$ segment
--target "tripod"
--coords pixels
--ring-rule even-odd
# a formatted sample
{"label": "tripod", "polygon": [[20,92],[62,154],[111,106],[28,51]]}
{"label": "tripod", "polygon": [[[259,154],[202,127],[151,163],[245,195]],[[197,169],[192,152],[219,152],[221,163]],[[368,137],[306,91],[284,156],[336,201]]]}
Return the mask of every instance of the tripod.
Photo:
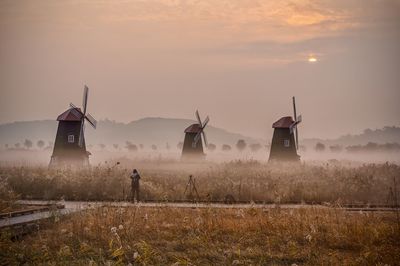
{"label": "tripod", "polygon": [[191,174],[189,177],[189,180],[186,186],[184,194],[185,196],[187,191],[189,192],[187,196],[186,195],[187,199],[195,201],[194,192],[196,193],[197,201],[200,198],[195,184],[195,179]]}

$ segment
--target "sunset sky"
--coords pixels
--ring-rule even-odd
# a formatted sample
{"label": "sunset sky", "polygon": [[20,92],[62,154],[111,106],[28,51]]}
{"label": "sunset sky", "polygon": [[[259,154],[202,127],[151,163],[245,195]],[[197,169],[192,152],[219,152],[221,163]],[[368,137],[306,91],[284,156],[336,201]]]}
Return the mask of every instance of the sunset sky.
{"label": "sunset sky", "polygon": [[1,1],[0,7],[0,123],[25,120],[55,119],[72,102],[81,105],[84,84],[90,87],[89,110],[96,119],[108,118],[116,121],[127,122],[145,117],[195,118],[194,111],[198,108],[201,114],[211,116],[210,124],[247,135],[264,138],[272,133],[271,124],[284,115],[292,115],[291,96],[296,96],[299,112],[304,119],[299,128],[301,138],[310,137],[330,138],[349,133],[359,133],[366,128],[377,128],[387,125],[400,125],[400,1],[356,0],[291,1],[221,0],[197,1],[193,0],[81,1]]}

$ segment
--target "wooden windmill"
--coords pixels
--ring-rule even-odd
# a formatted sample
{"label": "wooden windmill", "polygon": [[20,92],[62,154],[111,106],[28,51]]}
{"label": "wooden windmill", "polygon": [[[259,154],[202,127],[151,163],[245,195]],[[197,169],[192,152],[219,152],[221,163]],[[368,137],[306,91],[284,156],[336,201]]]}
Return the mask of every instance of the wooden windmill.
{"label": "wooden windmill", "polygon": [[85,166],[89,166],[89,156],[90,154],[86,149],[84,133],[85,123],[85,119],[94,128],[96,128],[97,122],[87,111],[88,95],[89,90],[86,85],[84,88],[83,102],[82,106],[83,110],[70,103],[70,109],[59,115],[57,119],[59,122],[53,152],[50,163],[50,166],[64,166],[68,165]]}
{"label": "wooden windmill", "polygon": [[296,111],[296,106],[295,97],[293,97],[293,105],[295,121],[291,116],[282,117],[272,125],[274,132],[272,140],[270,152],[269,161],[299,161],[301,157],[297,154],[298,146],[298,130],[297,126],[302,120],[301,115],[297,116]]}
{"label": "wooden windmill", "polygon": [[205,154],[203,148],[202,138],[203,136],[204,143],[207,147],[207,139],[204,130],[209,121],[208,115],[202,124],[200,116],[198,111],[196,109],[196,116],[198,123],[193,124],[185,129],[185,137],[182,152],[182,159],[200,159],[204,158]]}

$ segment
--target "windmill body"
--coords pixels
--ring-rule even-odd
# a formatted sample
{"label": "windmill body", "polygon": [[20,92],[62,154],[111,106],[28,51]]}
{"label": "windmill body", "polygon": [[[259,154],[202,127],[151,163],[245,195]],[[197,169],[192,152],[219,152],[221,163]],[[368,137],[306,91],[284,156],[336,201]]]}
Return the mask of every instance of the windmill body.
{"label": "windmill body", "polygon": [[82,124],[82,114],[79,108],[71,108],[58,116],[57,121],[59,121],[56,138],[54,145],[53,153],[50,164],[54,166],[55,165],[61,165],[80,164],[84,166],[89,164],[89,152],[87,152],[85,143],[84,134],[82,137],[82,147],[79,143],[79,139],[80,131]]}
{"label": "windmill body", "polygon": [[295,99],[293,96],[293,104],[295,121],[291,116],[286,116],[281,118],[272,125],[274,129],[269,158],[269,161],[299,161],[301,157],[297,154],[298,144],[298,131],[297,126],[302,120],[301,116],[296,117],[296,108]]}
{"label": "windmill body", "polygon": [[289,116],[286,117],[283,117],[274,123],[273,124],[274,131],[272,140],[271,145],[269,160],[286,161],[298,161],[300,157],[297,153],[296,146],[294,130],[293,132],[290,127],[295,121]]}
{"label": "windmill body", "polygon": [[196,115],[198,123],[193,124],[186,128],[184,132],[185,133],[185,137],[183,145],[182,154],[182,159],[192,159],[197,160],[205,158],[205,155],[203,145],[202,137],[203,135],[204,143],[207,147],[207,141],[206,136],[204,130],[209,120],[208,116],[202,124],[200,117],[197,110]]}
{"label": "windmill body", "polygon": [[88,98],[88,89],[85,85],[83,101],[83,111],[79,108],[72,104],[70,104],[70,108],[58,116],[57,121],[59,122],[52,156],[51,157],[50,166],[89,166],[89,157],[90,153],[86,149],[84,130],[84,125],[85,121],[88,121],[90,125],[96,128],[97,121],[89,114],[86,113],[86,110]]}
{"label": "windmill body", "polygon": [[201,129],[199,124],[192,124],[192,125],[185,129],[185,136],[182,153],[182,156],[187,155],[198,155],[203,156],[204,154],[205,156],[202,142],[200,139],[196,144],[195,139],[196,135],[200,132],[201,132]]}

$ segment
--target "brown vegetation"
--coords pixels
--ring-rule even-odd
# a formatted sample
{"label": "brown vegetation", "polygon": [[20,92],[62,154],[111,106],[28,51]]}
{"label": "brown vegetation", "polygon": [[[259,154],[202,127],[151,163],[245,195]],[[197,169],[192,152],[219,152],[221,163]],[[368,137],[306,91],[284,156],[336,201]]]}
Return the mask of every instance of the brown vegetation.
{"label": "brown vegetation", "polygon": [[16,241],[10,241],[8,231],[1,231],[0,248],[0,259],[2,263],[10,265],[18,264],[97,265],[178,265],[356,265],[396,265],[400,260],[400,236],[393,214],[351,213],[328,209],[305,209],[283,210],[278,208],[272,209],[200,209],[146,208],[138,206],[126,208],[103,207],[72,215],[65,219],[56,218],[41,227],[47,228]]}
{"label": "brown vegetation", "polygon": [[197,188],[202,200],[223,200],[227,194],[233,195],[235,200],[289,203],[321,203],[325,202],[336,203],[370,203],[391,204],[393,199],[391,191],[395,191],[393,179],[400,177],[400,167],[392,164],[372,164],[350,167],[334,162],[322,165],[295,164],[291,165],[278,165],[261,163],[254,161],[238,161],[219,164],[215,163],[183,164],[171,161],[155,162],[134,162],[126,160],[120,166],[113,162],[86,170],[60,170],[37,167],[0,167],[0,175],[3,181],[24,199],[52,199],[57,200],[63,198],[67,200],[124,200],[129,197],[130,187],[129,174],[133,167],[139,169],[142,177],[141,182],[142,200],[178,200],[183,198],[189,174],[193,174],[196,179]]}

